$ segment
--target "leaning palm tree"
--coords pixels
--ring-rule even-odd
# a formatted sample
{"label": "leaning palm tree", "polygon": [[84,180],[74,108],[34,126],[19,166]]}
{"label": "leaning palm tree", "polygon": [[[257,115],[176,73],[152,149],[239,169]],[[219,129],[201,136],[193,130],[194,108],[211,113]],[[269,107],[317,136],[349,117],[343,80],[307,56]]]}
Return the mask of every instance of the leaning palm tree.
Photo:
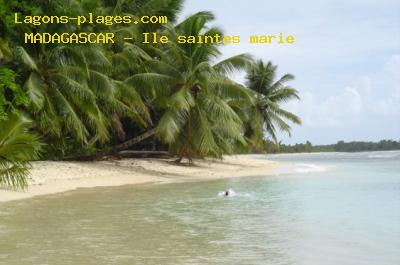
{"label": "leaning palm tree", "polygon": [[[164,142],[169,145],[169,149],[171,153],[178,156],[178,163],[184,157],[188,158],[209,156],[221,158],[222,154],[232,152],[235,145],[239,143],[244,144],[242,120],[236,110],[240,107],[244,108],[252,99],[245,88],[229,79],[226,74],[238,69],[244,69],[251,61],[250,57],[245,54],[232,57],[217,63],[212,63],[220,54],[217,44],[196,44],[180,45],[173,41],[169,45],[158,47],[158,56],[145,61],[149,72],[136,74],[125,80],[126,84],[137,87],[142,95],[150,100],[160,114],[160,118],[154,132]],[[201,12],[190,17],[174,27],[170,27],[165,34],[169,34],[172,41],[179,35],[195,35],[212,36],[216,34],[224,35],[219,29],[214,27],[207,28],[206,24],[214,18],[212,14],[207,12]]]}
{"label": "leaning palm tree", "polygon": [[294,114],[282,108],[280,105],[294,99],[299,99],[298,92],[297,90],[285,84],[285,83],[294,79],[294,76],[290,74],[286,74],[276,81],[276,72],[277,66],[269,62],[266,65],[263,61],[259,60],[247,69],[246,81],[246,85],[253,93],[255,99],[255,103],[251,108],[249,112],[251,116],[247,123],[246,136],[249,137],[255,146],[262,142],[265,130],[276,144],[278,142],[277,135],[277,129],[291,135],[291,128],[287,121],[297,124],[301,124],[300,118]]}
{"label": "leaning palm tree", "polygon": [[36,136],[32,135],[28,131],[30,123],[23,115],[11,114],[4,120],[0,120],[0,187],[4,188],[23,189],[27,187],[27,177],[29,173],[29,161],[33,160],[38,158],[38,153],[40,149],[40,145]]}

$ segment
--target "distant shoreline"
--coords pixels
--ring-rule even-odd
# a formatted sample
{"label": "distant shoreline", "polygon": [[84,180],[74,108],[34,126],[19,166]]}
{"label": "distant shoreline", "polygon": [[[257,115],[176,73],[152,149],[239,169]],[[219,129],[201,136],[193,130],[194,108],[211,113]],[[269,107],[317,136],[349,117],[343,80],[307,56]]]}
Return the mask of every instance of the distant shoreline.
{"label": "distant shoreline", "polygon": [[355,153],[366,153],[385,152],[399,152],[400,150],[400,149],[395,149],[391,150],[371,150],[353,151],[308,151],[290,152],[285,152],[267,153],[253,153],[248,155],[275,155],[294,154],[312,154],[331,153],[346,153],[350,154]]}
{"label": "distant shoreline", "polygon": [[293,145],[289,145],[281,144],[279,146],[274,143],[270,142],[265,146],[265,151],[268,153],[303,153],[326,152],[349,152],[347,153],[364,152],[394,151],[400,150],[400,141],[388,140],[382,140],[377,142],[354,141],[348,142],[340,141],[335,144],[318,145],[314,145],[308,141],[305,143],[298,143]]}
{"label": "distant shoreline", "polygon": [[196,160],[194,166],[185,166],[173,164],[171,159],[127,159],[110,161],[90,162],[73,162],[39,161],[32,163],[32,169],[29,184],[27,191],[20,192],[0,190],[0,202],[24,199],[42,195],[64,192],[81,188],[106,187],[160,182],[158,183],[167,183],[210,180],[239,177],[245,177],[265,175],[271,173],[276,168],[284,164],[256,158],[259,155],[237,155],[235,156],[225,156],[223,161],[217,160]]}

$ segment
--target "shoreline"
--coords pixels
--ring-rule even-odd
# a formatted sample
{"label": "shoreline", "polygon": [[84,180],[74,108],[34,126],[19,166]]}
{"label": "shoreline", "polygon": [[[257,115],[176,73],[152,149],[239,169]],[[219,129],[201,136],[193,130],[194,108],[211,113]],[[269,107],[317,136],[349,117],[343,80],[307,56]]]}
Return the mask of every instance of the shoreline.
{"label": "shoreline", "polygon": [[230,178],[259,176],[271,174],[274,170],[284,163],[255,158],[260,155],[237,155],[235,156],[227,156],[222,160],[195,160],[194,166],[178,165],[171,163],[172,159],[127,159],[108,161],[86,162],[44,161],[40,161],[32,162],[32,167],[30,176],[28,189],[22,192],[18,191],[0,190],[0,203],[10,201],[31,198],[36,196],[59,193],[82,188],[109,187],[138,184],[155,183],[170,183],[194,181],[204,181]]}

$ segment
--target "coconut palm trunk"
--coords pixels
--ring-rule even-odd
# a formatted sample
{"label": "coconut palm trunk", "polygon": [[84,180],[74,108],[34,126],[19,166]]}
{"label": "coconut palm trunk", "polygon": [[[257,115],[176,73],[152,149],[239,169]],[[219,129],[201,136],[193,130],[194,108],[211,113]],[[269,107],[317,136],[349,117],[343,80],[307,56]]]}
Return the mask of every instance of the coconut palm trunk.
{"label": "coconut palm trunk", "polygon": [[156,130],[157,129],[153,128],[140,135],[130,139],[112,148],[111,152],[114,153],[124,150],[125,150],[135,145],[140,142],[153,136],[156,134]]}

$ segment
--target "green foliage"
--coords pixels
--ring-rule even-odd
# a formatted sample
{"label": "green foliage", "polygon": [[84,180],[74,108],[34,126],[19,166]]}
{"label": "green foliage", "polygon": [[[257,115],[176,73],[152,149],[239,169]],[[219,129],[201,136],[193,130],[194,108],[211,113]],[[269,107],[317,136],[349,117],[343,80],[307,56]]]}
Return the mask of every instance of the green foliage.
{"label": "green foliage", "polygon": [[12,40],[14,42],[20,42],[21,36],[23,32],[30,32],[34,30],[34,26],[26,24],[16,24],[14,21],[14,13],[25,14],[39,15],[41,9],[39,3],[44,3],[44,0],[35,1],[35,0],[22,1],[18,0],[0,0],[0,30],[0,38]]}
{"label": "green foliage", "polygon": [[40,147],[37,137],[28,132],[28,130],[30,123],[23,115],[11,114],[5,119],[0,121],[0,187],[19,189],[23,189],[27,186],[27,182],[26,178],[29,173],[29,161],[37,159],[41,145]]}
{"label": "green foliage", "polygon": [[291,133],[291,128],[287,121],[297,124],[301,124],[300,118],[294,114],[283,109],[280,105],[295,99],[299,101],[298,91],[291,87],[284,84],[294,79],[294,75],[286,74],[276,81],[276,71],[277,67],[270,62],[266,64],[260,60],[247,69],[246,81],[246,86],[252,91],[255,99],[255,103],[249,110],[250,118],[247,123],[247,129],[246,133],[255,147],[259,146],[263,142],[264,130],[268,133],[274,142],[278,143],[277,134],[277,130],[282,131],[290,135]]}
{"label": "green foliage", "polygon": [[[145,64],[148,68],[148,72],[134,75],[125,80],[127,84],[152,88],[152,104],[158,109],[161,114],[157,124],[157,136],[165,143],[169,145],[170,152],[180,157],[203,157],[208,156],[221,158],[223,153],[232,153],[237,144],[245,144],[242,122],[235,108],[241,105],[250,104],[251,99],[247,90],[243,87],[229,79],[226,74],[236,70],[243,69],[250,64],[251,58],[247,55],[238,55],[215,64],[211,63],[217,59],[220,52],[217,45],[209,44],[178,45],[177,43],[171,42],[158,51],[157,59],[148,59]],[[169,34],[172,41],[179,35],[210,35],[217,31],[217,28],[207,27],[207,22],[211,21],[213,17],[207,13],[198,13],[188,18],[173,28],[169,28],[165,34]]]}
{"label": "green foliage", "polygon": [[18,108],[25,107],[28,103],[28,99],[26,95],[19,85],[15,83],[16,74],[12,70],[7,68],[1,67],[0,70],[0,120],[6,119],[8,113],[18,113]]}
{"label": "green foliage", "polygon": [[[151,131],[156,136],[140,144],[143,149],[161,146],[180,158],[222,157],[224,153],[243,152],[262,142],[266,132],[276,141],[277,129],[290,133],[290,127],[287,122],[300,123],[299,117],[280,108],[281,104],[298,97],[297,91],[283,84],[293,79],[293,75],[286,75],[275,81],[276,66],[260,62],[254,63],[250,55],[242,54],[219,61],[221,44],[179,44],[174,41],[178,35],[222,36],[223,32],[212,24],[215,16],[209,12],[199,12],[177,23],[178,15],[184,0],[84,0],[80,1],[46,0],[0,0],[0,117],[0,167],[3,184],[21,188],[25,187],[28,161],[37,158],[39,146],[35,132],[45,144],[44,159],[55,159],[94,154],[99,151],[110,150],[125,140]],[[166,25],[139,24],[134,26],[120,24],[109,28],[103,25],[45,24],[38,26],[14,23],[14,12],[23,15],[60,15],[79,16],[90,12],[100,15],[130,15],[136,18],[143,15],[167,16],[170,23]],[[111,45],[70,45],[40,44],[24,45],[22,36],[24,32],[101,32],[116,31],[121,39]],[[170,42],[165,45],[147,45],[141,43],[142,32],[156,32],[169,36]],[[248,89],[230,79],[229,74],[247,69]],[[121,37],[131,37],[135,41],[124,41]],[[24,115],[29,116],[33,123],[28,123]]]}

